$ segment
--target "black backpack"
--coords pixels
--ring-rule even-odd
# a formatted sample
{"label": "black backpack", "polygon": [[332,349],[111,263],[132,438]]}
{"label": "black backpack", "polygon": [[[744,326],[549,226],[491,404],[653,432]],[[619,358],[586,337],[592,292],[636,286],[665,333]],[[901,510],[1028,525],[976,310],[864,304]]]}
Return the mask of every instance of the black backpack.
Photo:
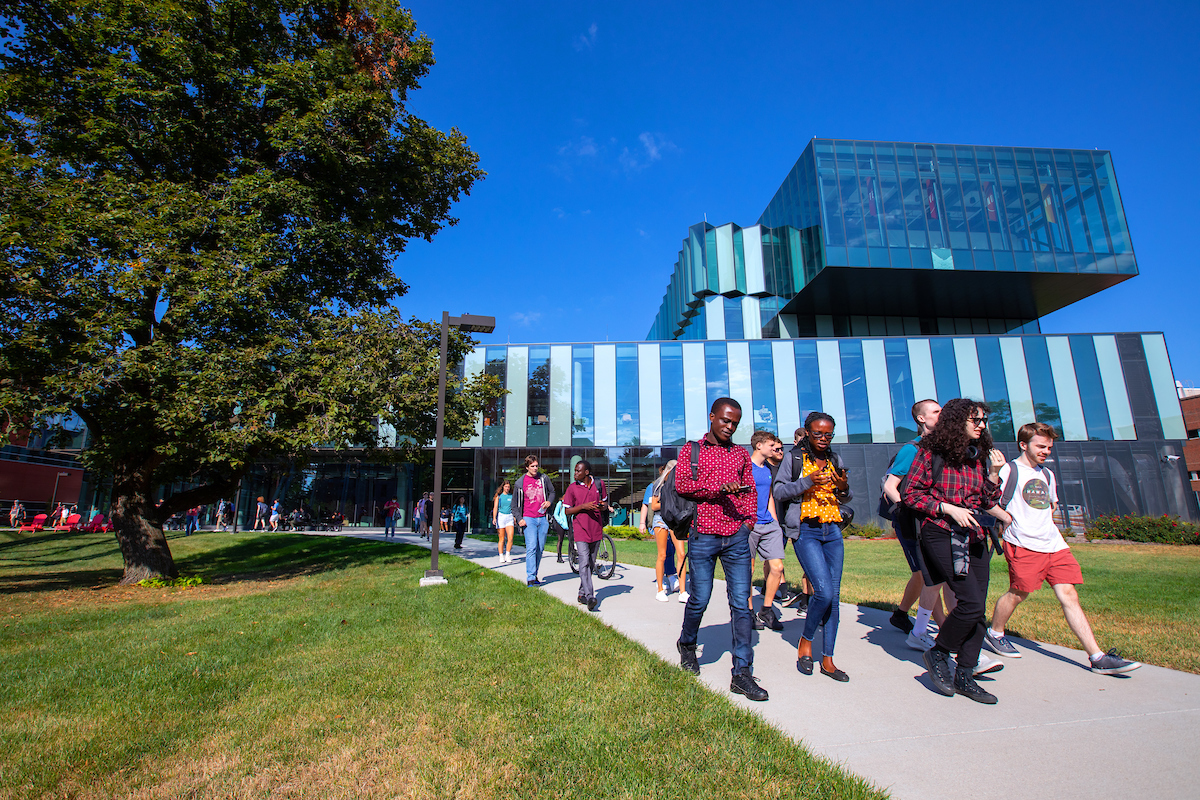
{"label": "black backpack", "polygon": [[[921,513],[905,505],[903,501],[904,493],[909,484],[912,472],[910,467],[909,473],[903,478],[898,487],[898,491],[901,497],[901,501],[891,508],[891,520],[898,536],[910,541],[916,540],[921,522]],[[932,483],[937,485],[944,467],[944,459],[934,452],[931,456],[931,471]]]}
{"label": "black backpack", "polygon": [[[663,482],[659,495],[660,505],[659,514],[664,522],[672,531],[677,539],[688,539],[696,512],[696,502],[679,494],[676,485],[680,464],[676,463],[675,472],[671,479]],[[690,460],[691,475],[693,480],[698,480],[700,442],[690,442],[691,455]]]}

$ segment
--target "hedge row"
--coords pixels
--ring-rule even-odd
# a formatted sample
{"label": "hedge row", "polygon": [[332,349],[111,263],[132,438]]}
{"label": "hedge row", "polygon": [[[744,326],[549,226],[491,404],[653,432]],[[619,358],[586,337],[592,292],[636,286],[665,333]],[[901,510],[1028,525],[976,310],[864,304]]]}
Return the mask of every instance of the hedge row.
{"label": "hedge row", "polygon": [[1179,545],[1200,545],[1200,525],[1181,521],[1176,518],[1165,515],[1159,517],[1127,516],[1099,516],[1087,524],[1086,537],[1090,540],[1123,540],[1137,542]]}

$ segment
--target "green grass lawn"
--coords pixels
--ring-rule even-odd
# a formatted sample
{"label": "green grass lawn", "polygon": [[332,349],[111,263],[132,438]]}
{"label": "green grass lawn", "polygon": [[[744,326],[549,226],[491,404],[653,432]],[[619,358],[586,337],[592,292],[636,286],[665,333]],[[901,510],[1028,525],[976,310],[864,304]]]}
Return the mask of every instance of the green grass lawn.
{"label": "green grass lawn", "polygon": [[[1085,583],[1079,587],[1080,598],[1101,647],[1115,647],[1128,658],[1200,674],[1200,547],[1100,544],[1072,544],[1072,551],[1081,565]],[[891,611],[898,601],[910,573],[897,540],[847,540],[841,600]],[[1066,625],[1059,603],[1047,586],[1021,604],[1009,622],[1008,631],[1021,637],[1078,648],[1080,644]],[[653,541],[617,541],[616,546],[619,562],[655,567],[656,547]],[[995,601],[1009,587],[1005,560],[992,558],[988,618]],[[802,572],[790,546],[784,568],[788,576],[797,580]],[[757,585],[762,586],[761,567],[757,566]]]}
{"label": "green grass lawn", "polygon": [[458,558],[442,558],[449,586],[418,589],[429,552],[415,547],[351,539],[260,534],[173,536],[170,543],[182,574],[203,576],[204,585],[188,589],[116,587],[121,562],[111,535],[49,534],[20,538],[0,532],[0,665],[7,688],[0,696],[0,797],[404,797],[839,798],[884,796],[836,767],[812,757],[796,743],[578,609]]}

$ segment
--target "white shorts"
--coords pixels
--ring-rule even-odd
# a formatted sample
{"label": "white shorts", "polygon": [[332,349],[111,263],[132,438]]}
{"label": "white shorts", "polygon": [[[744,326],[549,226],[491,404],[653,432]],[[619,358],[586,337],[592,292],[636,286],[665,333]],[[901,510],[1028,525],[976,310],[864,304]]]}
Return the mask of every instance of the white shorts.
{"label": "white shorts", "polygon": [[281,518],[281,515],[276,513],[277,514],[272,514],[270,517],[270,521],[273,522],[279,522]]}
{"label": "white shorts", "polygon": [[503,513],[497,515],[497,527],[500,528],[512,527],[514,524],[514,516],[511,514],[501,514]]}

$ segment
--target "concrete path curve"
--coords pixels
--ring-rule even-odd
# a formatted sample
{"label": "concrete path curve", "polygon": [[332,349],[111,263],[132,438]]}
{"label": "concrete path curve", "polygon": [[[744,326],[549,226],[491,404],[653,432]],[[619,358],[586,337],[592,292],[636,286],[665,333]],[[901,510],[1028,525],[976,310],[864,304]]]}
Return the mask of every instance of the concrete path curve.
{"label": "concrete path curve", "polygon": [[[843,685],[818,673],[804,677],[795,669],[795,650],[804,622],[790,609],[783,610],[784,631],[755,633],[755,675],[771,695],[768,702],[752,703],[740,696],[731,697],[810,749],[873,781],[899,800],[945,798],[980,800],[1033,796],[1049,798],[1200,798],[1200,676],[1147,665],[1125,677],[1092,675],[1083,651],[1015,639],[1024,657],[1004,660],[1005,669],[979,681],[1000,700],[996,706],[982,706],[959,696],[948,698],[931,691],[919,653],[906,647],[903,636],[887,622],[887,612],[842,603],[836,662],[852,679]],[[608,625],[674,664],[683,608],[672,594],[668,603],[656,602],[653,569],[620,564],[610,581],[597,580],[598,616]],[[729,616],[723,582],[717,582],[701,631],[701,680],[717,692],[727,693],[731,666]],[[492,544],[468,538],[462,551],[452,550],[452,536],[439,549],[524,581],[524,559],[502,565]],[[565,564],[557,564],[552,548],[542,562],[542,590],[577,608],[578,579]],[[382,540],[378,530],[361,529],[340,534]],[[429,546],[409,532],[393,541]]]}

